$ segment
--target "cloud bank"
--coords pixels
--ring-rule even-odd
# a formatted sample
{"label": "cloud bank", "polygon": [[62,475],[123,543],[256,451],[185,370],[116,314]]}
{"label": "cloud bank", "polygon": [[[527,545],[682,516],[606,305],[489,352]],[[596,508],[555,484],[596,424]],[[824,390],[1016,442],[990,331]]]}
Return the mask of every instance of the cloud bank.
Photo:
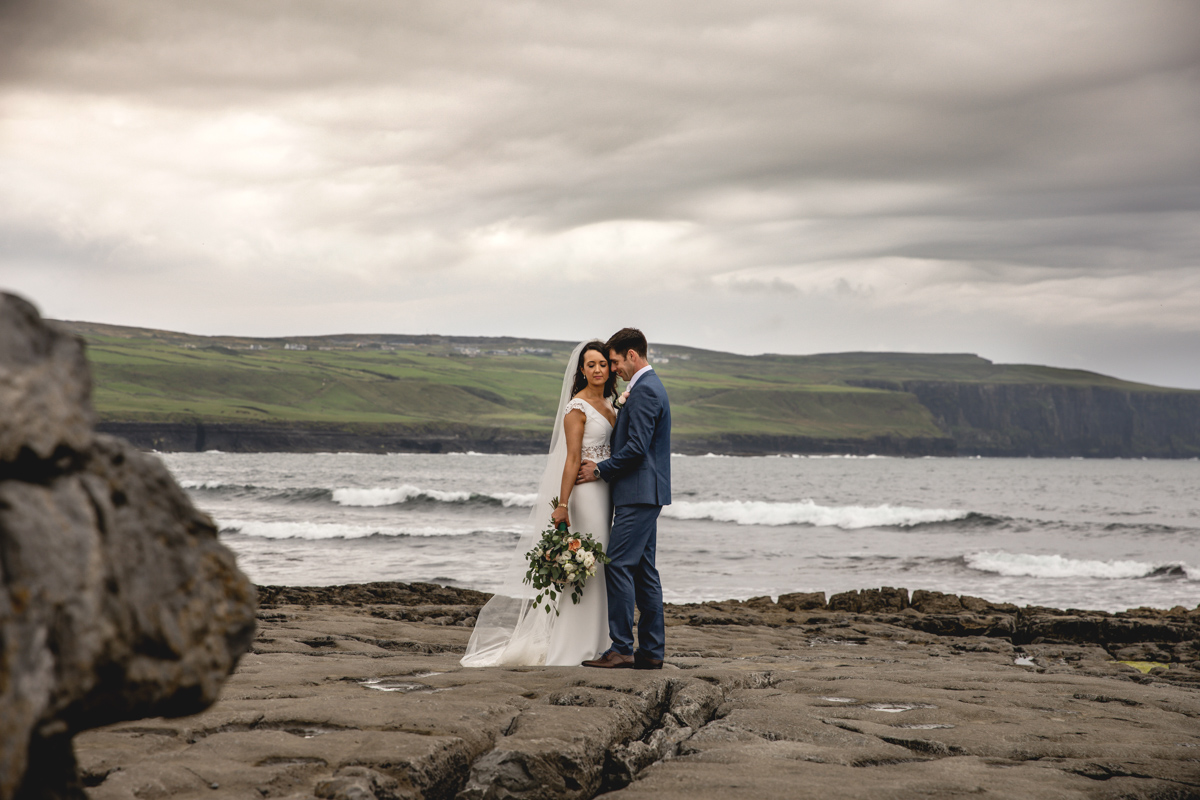
{"label": "cloud bank", "polygon": [[747,2],[734,5],[504,2],[178,2],[22,0],[0,5],[0,285],[27,293],[53,316],[219,333],[273,334],[359,331],[583,337],[636,323],[655,340],[751,352],[870,350],[972,351],[993,359],[1089,368],[1139,380],[1200,388],[1200,29],[1200,5],[1172,2],[1019,2],[966,7],[954,2]]}

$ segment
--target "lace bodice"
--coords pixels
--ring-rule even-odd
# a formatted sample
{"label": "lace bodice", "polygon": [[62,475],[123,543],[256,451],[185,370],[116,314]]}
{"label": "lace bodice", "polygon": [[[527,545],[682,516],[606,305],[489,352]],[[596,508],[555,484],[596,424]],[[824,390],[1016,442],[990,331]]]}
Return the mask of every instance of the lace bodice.
{"label": "lace bodice", "polygon": [[582,447],[582,458],[597,462],[610,458],[611,453],[610,440],[613,428],[605,416],[583,399],[576,397],[569,400],[566,405],[564,414],[572,410],[581,410],[586,416]]}

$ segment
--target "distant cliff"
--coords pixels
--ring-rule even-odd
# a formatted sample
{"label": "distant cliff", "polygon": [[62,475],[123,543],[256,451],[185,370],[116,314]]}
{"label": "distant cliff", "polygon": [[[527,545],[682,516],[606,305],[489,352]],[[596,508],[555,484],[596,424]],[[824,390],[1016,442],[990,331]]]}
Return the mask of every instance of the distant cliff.
{"label": "distant cliff", "polygon": [[1172,458],[1200,456],[1200,392],[1172,391],[1137,391],[1095,386],[931,381],[889,381],[868,379],[846,381],[855,386],[910,393],[932,413],[936,425],[955,441],[958,455],[1070,457],[1149,457]]}
{"label": "distant cliff", "polygon": [[317,423],[297,423],[119,422],[100,422],[96,428],[102,432],[120,436],[144,449],[166,452],[217,450],[224,452],[300,452],[423,453],[468,452],[522,454],[546,453],[548,437],[541,432],[448,425],[443,427],[388,425],[335,426]]}
{"label": "distant cliff", "polygon": [[[296,452],[431,453],[468,452],[518,454],[544,454],[549,441],[546,432],[447,426],[441,429],[427,427],[413,428],[397,425],[345,428],[310,423],[281,425],[245,423],[163,422],[99,422],[98,431],[120,436],[145,449],[166,452],[217,450],[224,452]],[[672,452],[688,455],[720,454],[749,456],[785,453],[911,456],[956,456],[956,441],[950,437],[877,436],[862,438],[828,438],[759,434],[723,434],[711,436],[673,436]]]}
{"label": "distant cliff", "polygon": [[[571,341],[365,334],[269,339],[203,336],[75,322],[62,325],[87,338],[100,430],[125,437],[142,447],[158,450],[252,452],[435,452],[544,453]],[[1200,457],[1200,392],[1152,386],[1083,370],[1026,364],[998,364],[974,354],[863,352],[752,356],[664,344],[650,354],[672,401],[673,451],[686,454],[764,455],[794,453],[917,456]]]}

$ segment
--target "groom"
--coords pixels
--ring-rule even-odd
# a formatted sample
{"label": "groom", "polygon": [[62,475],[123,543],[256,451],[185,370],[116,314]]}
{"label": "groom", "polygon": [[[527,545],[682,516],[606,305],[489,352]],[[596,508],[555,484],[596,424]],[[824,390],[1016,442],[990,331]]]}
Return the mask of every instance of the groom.
{"label": "groom", "polygon": [[[670,504],[670,406],[664,387],[647,360],[648,347],[646,337],[637,329],[625,328],[613,335],[607,343],[611,368],[627,383],[627,399],[618,417],[611,441],[612,456],[598,464],[585,459],[581,464],[577,484],[602,479],[610,484],[615,513],[607,553],[612,560],[605,568],[611,648],[595,660],[584,661],[582,666],[604,668],[662,669],[665,644],[665,629],[661,584],[655,564],[657,520],[664,505]],[[638,651],[634,653],[633,629],[635,604],[641,614],[638,626]]]}

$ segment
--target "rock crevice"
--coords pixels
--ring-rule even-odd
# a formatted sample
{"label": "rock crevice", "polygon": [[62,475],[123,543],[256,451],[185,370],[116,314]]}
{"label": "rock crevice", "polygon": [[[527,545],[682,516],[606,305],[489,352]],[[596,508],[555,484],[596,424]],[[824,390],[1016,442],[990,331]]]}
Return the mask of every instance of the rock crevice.
{"label": "rock crevice", "polygon": [[[712,721],[726,696],[721,687],[697,678],[654,678],[634,692],[600,679],[581,679],[569,690],[552,693],[538,704],[521,711],[493,746],[474,761],[457,800],[491,800],[557,798],[588,800],[598,794],[620,790],[634,781],[640,773],[655,764],[674,757],[689,738]],[[600,726],[587,735],[564,723],[574,714],[558,714],[550,709],[586,709],[604,709]]]}

